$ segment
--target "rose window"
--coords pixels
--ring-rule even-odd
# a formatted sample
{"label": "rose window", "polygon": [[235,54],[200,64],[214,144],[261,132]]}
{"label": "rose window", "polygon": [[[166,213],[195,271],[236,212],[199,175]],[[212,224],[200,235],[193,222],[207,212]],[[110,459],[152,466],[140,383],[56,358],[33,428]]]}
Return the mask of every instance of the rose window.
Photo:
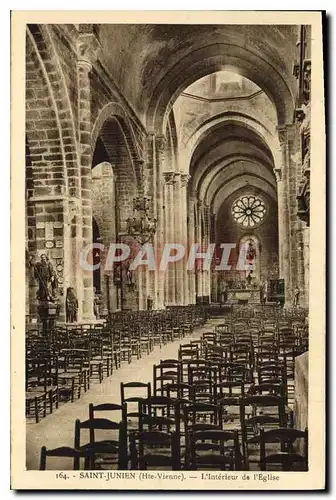
{"label": "rose window", "polygon": [[265,216],[266,212],[266,207],[264,202],[260,198],[253,195],[244,195],[238,199],[233,203],[231,211],[234,219],[238,224],[244,227],[254,227],[260,224],[263,220]]}

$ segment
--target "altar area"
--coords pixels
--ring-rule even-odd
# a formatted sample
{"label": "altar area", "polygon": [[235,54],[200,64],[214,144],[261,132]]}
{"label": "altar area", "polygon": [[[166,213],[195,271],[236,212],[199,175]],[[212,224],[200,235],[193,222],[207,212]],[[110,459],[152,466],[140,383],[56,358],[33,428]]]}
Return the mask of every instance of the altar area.
{"label": "altar area", "polygon": [[254,288],[238,289],[232,288],[227,290],[227,299],[226,304],[261,304],[261,294],[259,289]]}

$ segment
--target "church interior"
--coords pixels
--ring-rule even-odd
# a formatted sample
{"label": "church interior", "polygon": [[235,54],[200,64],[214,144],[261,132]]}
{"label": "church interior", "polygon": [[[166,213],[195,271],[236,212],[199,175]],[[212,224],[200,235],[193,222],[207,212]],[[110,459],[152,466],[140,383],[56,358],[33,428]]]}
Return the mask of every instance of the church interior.
{"label": "church interior", "polygon": [[[27,470],[241,470],[308,471],[308,344],[310,164],[311,41],[310,25],[29,24],[26,33],[26,461]],[[168,243],[171,252],[166,267],[159,263]],[[149,252],[153,253],[155,265],[149,265]],[[194,266],[187,265],[194,250]],[[182,258],[174,258],[182,247]]]}

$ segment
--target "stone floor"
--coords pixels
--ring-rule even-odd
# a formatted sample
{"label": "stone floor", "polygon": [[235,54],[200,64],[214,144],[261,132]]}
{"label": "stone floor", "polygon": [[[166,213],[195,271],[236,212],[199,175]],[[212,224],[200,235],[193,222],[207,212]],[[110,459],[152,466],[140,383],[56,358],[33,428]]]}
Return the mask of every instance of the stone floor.
{"label": "stone floor", "polygon": [[[74,446],[74,425],[75,419],[86,420],[88,416],[88,403],[98,404],[107,402],[120,404],[120,382],[140,381],[145,382],[152,382],[153,376],[153,365],[161,359],[176,358],[179,344],[187,343],[191,340],[200,338],[201,333],[205,331],[211,331],[216,324],[222,322],[221,317],[209,321],[203,327],[195,329],[192,335],[182,340],[178,340],[160,348],[157,345],[149,355],[145,355],[139,360],[133,359],[131,364],[123,363],[119,370],[115,370],[112,376],[104,379],[101,385],[97,382],[92,383],[89,391],[82,394],[81,398],[73,403],[69,402],[60,406],[54,413],[41,420],[38,424],[32,421],[27,421],[26,432],[26,470],[39,470],[40,449],[44,445],[49,449],[61,446]],[[69,467],[65,464],[59,464],[58,470],[65,470]]]}

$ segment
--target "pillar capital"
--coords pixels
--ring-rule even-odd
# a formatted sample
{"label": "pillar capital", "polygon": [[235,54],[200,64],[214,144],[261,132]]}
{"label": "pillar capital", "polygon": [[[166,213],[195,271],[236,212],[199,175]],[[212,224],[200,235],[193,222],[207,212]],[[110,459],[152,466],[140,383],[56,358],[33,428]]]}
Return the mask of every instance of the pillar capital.
{"label": "pillar capital", "polygon": [[278,135],[278,136],[280,147],[284,147],[288,142],[288,141],[292,140],[295,133],[295,126],[292,124],[289,124],[277,127]]}
{"label": "pillar capital", "polygon": [[181,177],[181,183],[182,187],[186,187],[190,179],[190,175],[187,173],[181,171],[180,173]]}
{"label": "pillar capital", "polygon": [[[100,42],[98,39],[94,30],[81,30],[80,28],[79,35],[77,41],[77,50],[78,64],[85,67],[90,71],[92,69],[92,65],[95,63],[99,56],[99,52],[101,48]],[[93,26],[92,24],[88,26]]]}
{"label": "pillar capital", "polygon": [[175,183],[177,179],[176,178],[177,173],[174,171],[165,171],[167,172],[163,172],[163,176],[164,180],[167,185],[170,185]]}
{"label": "pillar capital", "polygon": [[282,181],[282,169],[280,168],[274,168],[274,171],[276,179],[277,182]]}
{"label": "pillar capital", "polygon": [[161,135],[155,135],[155,144],[156,150],[160,153],[161,153],[166,149],[167,145],[167,140],[165,136]]}

